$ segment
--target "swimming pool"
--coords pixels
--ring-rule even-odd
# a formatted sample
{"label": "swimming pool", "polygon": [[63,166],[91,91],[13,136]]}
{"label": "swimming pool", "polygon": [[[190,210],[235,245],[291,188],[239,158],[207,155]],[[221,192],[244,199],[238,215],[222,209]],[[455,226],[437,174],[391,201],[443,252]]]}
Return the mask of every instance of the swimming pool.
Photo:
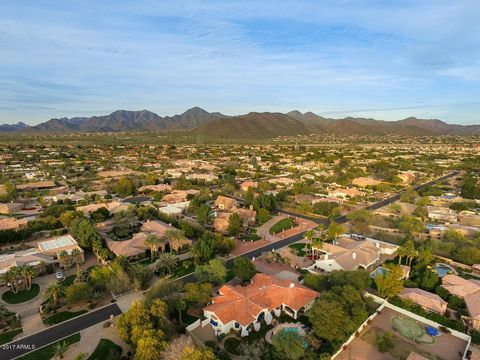
{"label": "swimming pool", "polygon": [[438,276],[441,278],[451,273],[456,274],[456,272],[453,268],[448,265],[442,263],[438,263],[436,264],[435,265],[435,270]]}
{"label": "swimming pool", "polygon": [[370,277],[372,278],[376,278],[378,276],[386,276],[384,275],[388,274],[389,270],[383,267],[379,267],[370,273]]}

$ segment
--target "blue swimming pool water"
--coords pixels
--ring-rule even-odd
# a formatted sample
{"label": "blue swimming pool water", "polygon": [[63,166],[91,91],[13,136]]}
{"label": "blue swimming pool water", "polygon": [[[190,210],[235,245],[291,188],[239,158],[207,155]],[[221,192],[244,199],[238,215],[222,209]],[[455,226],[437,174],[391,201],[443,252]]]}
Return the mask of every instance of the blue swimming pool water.
{"label": "blue swimming pool water", "polygon": [[370,277],[372,278],[376,278],[378,276],[383,276],[387,274],[388,273],[388,269],[381,267],[379,267],[370,273]]}
{"label": "blue swimming pool water", "polygon": [[443,277],[447,275],[448,274],[453,272],[452,269],[446,266],[440,264],[436,264],[435,267],[435,269],[439,277]]}

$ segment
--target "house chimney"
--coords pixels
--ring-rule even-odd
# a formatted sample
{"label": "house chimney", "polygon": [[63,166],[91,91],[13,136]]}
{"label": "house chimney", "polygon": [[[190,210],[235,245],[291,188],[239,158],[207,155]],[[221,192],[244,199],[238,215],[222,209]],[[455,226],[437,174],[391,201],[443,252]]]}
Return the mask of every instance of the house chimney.
{"label": "house chimney", "polygon": [[294,288],[295,286],[295,284],[293,282],[290,284],[290,288]]}
{"label": "house chimney", "polygon": [[352,259],[356,259],[357,257],[357,256],[356,252],[353,252],[352,255]]}

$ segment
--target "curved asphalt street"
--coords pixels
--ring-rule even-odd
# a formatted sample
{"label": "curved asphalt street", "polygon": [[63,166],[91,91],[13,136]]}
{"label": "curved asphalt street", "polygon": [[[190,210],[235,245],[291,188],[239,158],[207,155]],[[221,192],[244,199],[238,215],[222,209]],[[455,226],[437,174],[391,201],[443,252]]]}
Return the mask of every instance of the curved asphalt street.
{"label": "curved asphalt street", "polygon": [[[112,304],[103,308],[93,311],[40,332],[4,345],[0,345],[0,359],[5,360],[14,359],[27,353],[78,332],[96,324],[109,319],[111,315],[117,316],[122,313],[117,304]],[[267,252],[287,246],[303,238],[304,232],[296,235],[271,243],[261,248],[253,250],[241,255],[251,258],[256,258]],[[373,210],[377,209],[392,203],[400,198],[403,192],[401,192],[388,198],[374,204],[367,206],[366,209]],[[413,188],[413,190],[417,190],[435,183],[458,175],[458,170],[454,172]],[[323,223],[328,226],[328,220],[315,218],[277,209],[278,212],[307,219],[319,223]],[[193,273],[180,278],[185,282],[194,282],[195,280]],[[338,223],[344,223],[348,221],[347,216],[343,215],[334,220]],[[227,267],[232,267],[234,258],[226,260]],[[244,199],[235,198],[240,201]]]}
{"label": "curved asphalt street", "polygon": [[79,332],[89,327],[109,319],[111,315],[116,316],[122,313],[117,304],[113,303],[97,310],[92,311],[86,314],[64,322],[37,333],[0,346],[0,359],[5,360],[14,359],[42,347]]}

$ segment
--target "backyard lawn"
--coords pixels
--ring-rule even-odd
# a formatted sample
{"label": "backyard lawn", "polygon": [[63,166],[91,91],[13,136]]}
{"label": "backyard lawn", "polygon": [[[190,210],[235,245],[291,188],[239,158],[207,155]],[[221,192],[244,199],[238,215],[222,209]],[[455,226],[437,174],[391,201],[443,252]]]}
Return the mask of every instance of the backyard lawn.
{"label": "backyard lawn", "polygon": [[6,332],[0,334],[0,345],[5,344],[13,340],[13,339],[16,335],[21,333],[23,332],[21,328]]}
{"label": "backyard lawn", "polygon": [[294,220],[290,218],[284,218],[272,226],[269,231],[271,235],[272,234],[275,234],[287,229],[289,229],[295,226]]}
{"label": "backyard lawn", "polygon": [[102,338],[93,352],[88,358],[87,360],[113,360],[120,359],[122,354],[122,348],[110,340]]}
{"label": "backyard lawn", "polygon": [[25,302],[30,300],[34,298],[39,294],[40,290],[40,288],[38,284],[32,284],[32,287],[28,290],[24,290],[20,291],[15,294],[11,291],[7,291],[2,295],[2,299],[6,302],[10,304],[17,304]]}
{"label": "backyard lawn", "polygon": [[195,266],[192,262],[187,268],[181,265],[173,272],[173,276],[174,278],[178,278],[183,276],[194,272],[195,270]]}
{"label": "backyard lawn", "polygon": [[62,322],[73,318],[88,312],[86,311],[88,310],[82,310],[75,312],[65,311],[59,312],[48,317],[43,320],[44,324],[49,325],[57,324]]}
{"label": "backyard lawn", "polygon": [[18,358],[20,360],[41,360],[52,359],[54,355],[54,346],[58,343],[65,342],[70,345],[76,343],[80,341],[80,332],[75,334],[44,347],[34,351],[22,357]]}
{"label": "backyard lawn", "polygon": [[304,249],[306,246],[306,244],[304,243],[295,243],[290,245],[289,244],[289,248],[293,249],[296,251],[296,255],[302,257],[306,255],[306,253]]}
{"label": "backyard lawn", "polygon": [[66,287],[67,287],[73,284],[76,278],[76,275],[72,275],[70,276],[69,276],[62,281],[62,285]]}

